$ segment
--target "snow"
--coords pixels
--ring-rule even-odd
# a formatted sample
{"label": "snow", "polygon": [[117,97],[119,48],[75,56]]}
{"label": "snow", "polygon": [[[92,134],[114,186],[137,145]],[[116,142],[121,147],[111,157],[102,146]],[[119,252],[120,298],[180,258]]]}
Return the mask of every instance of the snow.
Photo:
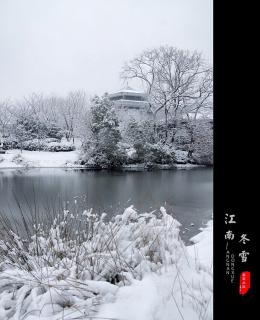
{"label": "snow", "polygon": [[[80,150],[78,149],[74,151],[64,152],[58,152],[36,151],[27,151],[23,150],[22,153],[17,148],[12,150],[7,150],[5,154],[0,154],[0,169],[15,168],[37,168],[72,167],[78,168],[83,166],[78,164],[77,162],[79,159],[80,154]],[[203,166],[204,165],[186,164],[175,164],[173,165],[157,165],[158,168],[163,169],[170,169],[174,168],[179,169],[191,169]],[[123,169],[134,170],[141,170],[141,171],[145,169],[145,165],[141,163],[142,164],[136,164],[126,165],[122,166]],[[128,158],[134,157],[136,152],[134,148],[130,148],[127,152]]]}
{"label": "snow", "polygon": [[4,154],[0,154],[0,169],[7,168],[16,168],[27,167],[25,168],[34,167],[68,167],[66,166],[73,167],[79,167],[79,165],[75,164],[79,157],[79,151],[61,152],[32,151],[27,151],[23,150],[21,154],[20,150],[15,149],[13,150],[9,150]]}
{"label": "snow", "polygon": [[188,253],[201,263],[201,265],[205,265],[212,268],[213,256],[213,220],[210,220],[207,224],[205,228],[201,228],[202,232],[190,239],[194,244],[194,245],[188,247]]}
{"label": "snow", "polygon": [[193,164],[188,163],[186,164],[174,164],[174,168],[179,169],[192,169],[196,168],[205,167],[205,165]]}
{"label": "snow", "polygon": [[[190,266],[183,261],[181,265],[177,268],[173,266],[166,271],[162,271],[161,274],[151,273],[147,274],[141,281],[135,280],[131,286],[119,288],[116,297],[116,301],[112,303],[104,304],[98,314],[99,318],[111,318],[129,320],[133,319],[138,320],[186,320],[213,319],[213,277],[212,272],[213,250],[213,221],[209,221],[206,228],[202,232],[191,239],[195,244],[187,247],[187,254],[193,258],[190,262]],[[175,279],[180,272],[179,288],[174,290]],[[199,304],[206,301],[204,307]]]}
{"label": "snow", "polygon": [[[34,236],[29,246],[23,244],[19,237],[13,235],[15,245],[8,248],[8,243],[0,240],[0,249],[5,252],[6,262],[0,259],[0,320],[10,319],[14,320],[23,318],[28,320],[39,319],[49,320],[85,318],[134,320],[212,320],[212,315],[213,279],[212,280],[213,221],[209,221],[199,234],[192,238],[193,245],[186,247],[179,237],[180,223],[162,208],[156,216],[155,212],[139,214],[132,205],[120,215],[115,216],[110,222],[106,222],[90,211],[84,211],[79,219],[86,219],[86,229],[90,226],[94,233],[81,244],[74,244],[73,239],[66,240],[62,235],[62,227],[66,225],[70,226],[75,218],[66,211],[60,221],[56,220],[51,228],[36,240]],[[27,272],[25,267],[19,268],[21,262],[14,264],[12,259],[17,256],[17,252],[25,256],[32,270]],[[109,281],[116,271],[124,279],[115,284]],[[43,254],[37,257],[33,254],[39,250]],[[91,276],[90,271],[95,267],[95,271]],[[65,252],[67,257],[62,258]]]}
{"label": "snow", "polygon": [[178,164],[186,164],[188,160],[188,152],[186,151],[179,150],[175,150],[175,160],[177,163]]}
{"label": "snow", "polygon": [[130,93],[139,95],[143,95],[146,93],[139,91],[135,90],[132,88],[128,86],[125,86],[127,87],[121,89],[118,91],[114,93],[112,93],[108,96],[113,96],[124,93]]}

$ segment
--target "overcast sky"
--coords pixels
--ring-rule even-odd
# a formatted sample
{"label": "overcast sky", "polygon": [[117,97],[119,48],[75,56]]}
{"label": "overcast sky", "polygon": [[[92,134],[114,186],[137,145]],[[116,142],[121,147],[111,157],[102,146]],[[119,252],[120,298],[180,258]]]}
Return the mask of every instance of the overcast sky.
{"label": "overcast sky", "polygon": [[0,0],[0,100],[7,98],[20,98],[33,92],[65,94],[69,91],[81,88],[91,94],[101,94],[106,91],[111,92],[121,88],[123,84],[119,77],[120,70],[124,62],[132,58],[145,49],[167,44],[181,48],[201,51],[208,61],[212,63],[212,28],[212,0]]}

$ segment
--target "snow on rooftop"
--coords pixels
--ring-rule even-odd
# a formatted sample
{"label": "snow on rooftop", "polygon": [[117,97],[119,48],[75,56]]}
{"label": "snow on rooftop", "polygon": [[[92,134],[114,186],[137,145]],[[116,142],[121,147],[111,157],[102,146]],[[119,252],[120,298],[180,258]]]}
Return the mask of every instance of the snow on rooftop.
{"label": "snow on rooftop", "polygon": [[118,91],[111,94],[112,95],[120,94],[121,93],[140,94],[144,95],[146,93],[139,91],[135,90],[128,85],[127,86],[123,88]]}

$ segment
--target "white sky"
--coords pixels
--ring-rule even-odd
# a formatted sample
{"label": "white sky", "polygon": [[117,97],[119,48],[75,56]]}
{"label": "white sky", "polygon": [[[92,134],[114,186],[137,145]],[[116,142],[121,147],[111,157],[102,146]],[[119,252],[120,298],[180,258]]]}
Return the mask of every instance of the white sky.
{"label": "white sky", "polygon": [[0,100],[7,98],[20,98],[33,92],[65,94],[71,90],[82,89],[91,94],[101,94],[106,91],[111,92],[121,88],[123,84],[119,77],[120,70],[124,62],[134,57],[145,49],[167,44],[181,48],[201,51],[206,59],[212,63],[213,33],[213,17],[212,0],[0,0]]}

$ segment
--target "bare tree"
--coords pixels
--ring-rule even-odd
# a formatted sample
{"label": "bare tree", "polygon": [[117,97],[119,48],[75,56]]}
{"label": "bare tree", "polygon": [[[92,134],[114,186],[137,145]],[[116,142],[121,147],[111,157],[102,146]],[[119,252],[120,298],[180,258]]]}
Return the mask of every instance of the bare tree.
{"label": "bare tree", "polygon": [[9,100],[5,100],[5,101],[0,102],[0,131],[3,137],[5,137],[8,133],[9,130],[8,130],[12,120],[12,115],[13,117],[11,110],[12,106],[10,101]]}
{"label": "bare tree", "polygon": [[[75,91],[70,93],[65,97],[57,96],[53,94],[47,96],[42,94],[34,93],[23,98],[22,100],[16,101],[10,110],[10,114],[14,123],[18,123],[23,118],[31,119],[35,122],[38,122],[50,129],[53,128],[62,129],[68,141],[72,139],[74,144],[75,137],[83,136],[86,130],[86,120],[89,108],[89,100],[84,91]],[[1,119],[0,121],[0,127],[1,125]],[[3,119],[2,121],[4,126]],[[3,117],[4,113],[2,113]]]}
{"label": "bare tree", "polygon": [[213,105],[211,100],[212,92],[212,72],[211,68],[205,64],[200,53],[181,50],[171,47],[162,47],[146,51],[139,56],[124,65],[121,75],[122,79],[139,79],[145,87],[150,99],[155,117],[160,110],[164,112],[166,128],[167,128],[169,116],[176,119],[184,114],[195,113],[196,116],[203,109],[208,108]]}
{"label": "bare tree", "polygon": [[13,122],[15,122],[21,118],[28,117],[30,117],[34,115],[38,115],[38,102],[40,98],[37,94],[33,93],[33,94],[29,96],[15,102],[10,109],[10,113],[11,113],[13,118]]}
{"label": "bare tree", "polygon": [[20,110],[26,110],[26,111],[29,115],[33,115],[37,118],[46,123],[54,123],[59,124],[60,120],[60,112],[59,107],[63,99],[55,95],[46,96],[42,94],[32,93],[32,94],[26,97],[20,102],[18,104]]}
{"label": "bare tree", "polygon": [[188,119],[196,120],[199,114],[203,117],[207,117],[212,114],[213,102],[212,98],[213,92],[213,74],[211,69],[204,71],[200,78],[198,86],[197,90],[198,90],[196,97],[189,97],[183,100],[183,104],[181,112],[182,114],[186,114]]}
{"label": "bare tree", "polygon": [[75,135],[78,131],[82,124],[82,120],[84,120],[86,112],[87,106],[88,108],[87,98],[85,92],[81,91],[73,91],[75,92],[70,92],[67,97],[63,101],[60,106],[60,111],[63,122],[66,132],[66,137],[68,140],[72,139],[74,144]]}

